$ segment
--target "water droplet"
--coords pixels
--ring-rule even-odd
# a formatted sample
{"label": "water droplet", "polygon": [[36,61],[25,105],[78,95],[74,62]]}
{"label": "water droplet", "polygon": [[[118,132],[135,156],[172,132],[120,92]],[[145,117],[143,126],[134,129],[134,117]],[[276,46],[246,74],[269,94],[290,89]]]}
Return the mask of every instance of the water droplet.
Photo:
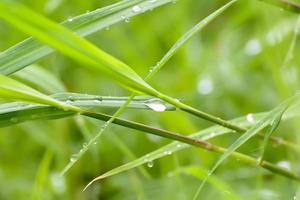
{"label": "water droplet", "polygon": [[128,18],[125,18],[125,22],[128,23],[130,22],[130,18],[126,17]]}
{"label": "water droplet", "polygon": [[132,7],[132,11],[136,13],[143,11],[142,10],[142,8],[138,5],[136,5]]}
{"label": "water droplet", "polygon": [[150,0],[150,3],[154,3],[158,0]]}
{"label": "water droplet", "polygon": [[84,143],[82,144],[84,145],[82,145],[84,149],[86,149],[88,145],[86,142]]}
{"label": "water droplet", "polygon": [[146,103],[145,105],[151,109],[157,112],[162,112],[166,110],[166,106],[161,102],[158,100],[153,100],[146,102]]}
{"label": "water droplet", "polygon": [[72,161],[72,163],[76,161],[78,157],[77,154],[73,154],[72,156],[71,154],[70,161],[71,163]]}
{"label": "water droplet", "polygon": [[52,185],[55,192],[60,194],[64,193],[66,188],[65,185],[65,180],[63,176],[61,176],[57,173],[53,173],[53,175],[52,173],[50,178],[51,182],[51,186]]}
{"label": "water droplet", "polygon": [[180,144],[177,144],[176,147],[179,148],[183,145]]}
{"label": "water droplet", "polygon": [[98,104],[102,103],[101,102],[101,101],[97,99],[96,99],[92,101],[95,103]]}
{"label": "water droplet", "polygon": [[92,143],[95,145],[97,145],[99,143],[96,141]]}
{"label": "water droplet", "polygon": [[256,55],[260,53],[262,49],[260,42],[256,39],[252,39],[250,40],[249,40],[245,46],[245,49],[244,50],[247,55],[251,55],[252,56]]}
{"label": "water droplet", "polygon": [[254,123],[255,122],[254,115],[251,113],[249,113],[246,117],[247,121],[251,123]]}
{"label": "water droplet", "polygon": [[154,69],[154,67],[150,67],[149,72],[150,73],[152,73]]}
{"label": "water droplet", "polygon": [[279,166],[286,169],[291,170],[291,167],[290,162],[283,160],[284,161],[280,161],[276,164]]}
{"label": "water droplet", "polygon": [[154,165],[153,161],[148,161],[147,163],[147,167],[152,168]]}
{"label": "water droplet", "polygon": [[65,102],[68,104],[72,104],[73,102],[74,101],[69,99]]}
{"label": "water droplet", "polygon": [[200,79],[197,84],[197,91],[201,94],[206,95],[210,94],[213,90],[214,89],[214,85],[213,81],[210,77],[207,77]]}
{"label": "water droplet", "polygon": [[73,18],[69,18],[68,21],[71,22],[73,21]]}
{"label": "water droplet", "polygon": [[215,132],[211,132],[210,135],[211,137],[215,137],[216,135],[216,133]]}
{"label": "water droplet", "polygon": [[172,153],[173,152],[168,150],[163,153],[166,155],[171,155]]}

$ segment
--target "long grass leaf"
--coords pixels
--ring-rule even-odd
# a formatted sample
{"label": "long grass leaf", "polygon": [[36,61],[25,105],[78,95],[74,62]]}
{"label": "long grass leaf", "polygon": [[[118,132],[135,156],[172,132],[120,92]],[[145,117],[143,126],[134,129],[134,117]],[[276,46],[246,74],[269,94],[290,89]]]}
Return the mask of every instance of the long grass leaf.
{"label": "long grass leaf", "polygon": [[2,1],[0,4],[0,18],[1,18],[23,31],[32,35],[41,41],[56,49],[65,55],[68,56],[81,63],[88,68],[100,73],[104,73],[117,81],[124,86],[139,92],[157,96],[157,91],[155,90],[142,79],[128,66],[114,57],[98,48],[91,43],[70,31],[67,28],[55,23],[39,14],[34,12],[22,5],[14,2],[6,1]]}
{"label": "long grass leaf", "polygon": [[20,100],[28,102],[33,102],[33,103],[50,105],[64,110],[68,110],[70,109],[78,111],[75,107],[64,103],[57,100],[41,93],[17,81],[3,75],[0,75],[0,97],[7,99],[14,100]]}
{"label": "long grass leaf", "polygon": [[[282,111],[285,110],[299,99],[299,94],[296,94],[295,96],[287,100],[283,103],[277,107],[272,110],[268,115],[258,122],[245,133],[241,136],[231,145],[230,146],[218,160],[214,165],[208,174],[206,179],[204,179],[197,191],[194,197],[194,199],[198,199],[200,193],[207,179],[221,164],[224,160],[228,157],[236,150],[246,142],[252,137],[269,125],[275,120],[276,120],[277,116],[281,115]],[[258,165],[260,163],[259,159],[258,161]]]}
{"label": "long grass leaf", "polygon": [[[65,117],[71,116],[77,113],[71,110],[67,111],[63,111],[54,107],[48,105],[34,104],[19,102],[12,102],[10,103],[0,104],[0,127],[10,126],[16,124],[28,121],[46,119],[59,119]],[[50,96],[54,99],[62,103],[69,104],[76,107],[79,107],[85,110],[94,110],[98,108],[103,108],[108,107],[113,108],[117,108],[124,104],[124,102],[129,98],[123,97],[111,97],[91,95],[84,94],[70,93],[61,93]],[[157,99],[142,97],[138,97],[133,99],[127,108],[140,109],[152,109],[148,106],[153,102],[158,102],[166,107],[166,111],[175,109],[174,107],[161,101],[162,100]]]}
{"label": "long grass leaf", "polygon": [[[81,36],[87,36],[98,31],[131,17],[138,15],[144,12],[161,6],[168,3],[172,2],[172,0],[161,0],[157,1],[141,0],[124,0],[115,4],[92,11],[75,17],[62,22],[62,25],[75,32]],[[47,46],[37,40],[33,38],[29,38],[0,53],[0,73],[6,75],[13,73],[33,63],[47,55],[55,51],[53,49]],[[141,7],[143,12],[133,12],[132,9],[133,6],[137,6]]]}
{"label": "long grass leaf", "polygon": [[66,89],[62,82],[56,77],[48,71],[39,66],[35,65],[31,65],[30,67],[26,68],[15,73],[10,76],[19,81],[46,94],[52,94],[66,91]]}

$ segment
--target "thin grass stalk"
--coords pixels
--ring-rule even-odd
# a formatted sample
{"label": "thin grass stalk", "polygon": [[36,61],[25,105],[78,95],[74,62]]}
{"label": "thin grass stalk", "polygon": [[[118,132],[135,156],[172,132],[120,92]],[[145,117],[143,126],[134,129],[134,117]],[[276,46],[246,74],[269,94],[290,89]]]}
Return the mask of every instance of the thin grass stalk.
{"label": "thin grass stalk", "polygon": [[[206,141],[192,138],[174,132],[156,128],[128,120],[117,118],[115,118],[113,123],[126,127],[133,129],[138,130],[169,139],[178,141],[194,146],[210,151],[224,154],[223,153],[227,151],[227,149],[213,144]],[[233,152],[230,156],[240,161],[248,164],[260,166],[274,173],[290,178],[294,180],[300,181],[300,176],[297,175],[284,168],[278,166],[266,161],[260,161],[260,160],[244,154],[236,152]],[[112,116],[106,115],[107,114],[102,114],[90,112],[85,111],[81,113],[82,115],[101,120],[105,121],[110,120]],[[85,189],[89,186],[96,181],[100,179],[96,177],[93,181],[89,183]]]}

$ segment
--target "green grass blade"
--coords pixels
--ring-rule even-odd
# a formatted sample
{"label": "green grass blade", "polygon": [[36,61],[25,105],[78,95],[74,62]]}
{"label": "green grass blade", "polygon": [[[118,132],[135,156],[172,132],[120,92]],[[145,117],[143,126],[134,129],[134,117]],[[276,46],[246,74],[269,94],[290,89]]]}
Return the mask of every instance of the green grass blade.
{"label": "green grass blade", "polygon": [[[142,7],[144,12],[171,2],[173,0],[162,0],[153,2],[146,0],[125,0],[115,4],[86,13],[68,20],[62,23],[66,27],[81,36],[87,36],[98,31],[124,20],[124,18],[129,18],[141,14],[142,12],[132,12],[132,7],[135,5]],[[33,38],[29,38],[10,48],[5,51],[0,53],[0,73],[6,75],[13,73],[33,63],[54,51],[55,50],[41,43],[37,40]]]}
{"label": "green grass blade", "polygon": [[280,123],[283,115],[287,108],[285,108],[283,109],[277,113],[276,114],[274,117],[273,121],[270,123],[271,125],[269,129],[266,133],[263,141],[261,154],[259,164],[261,164],[264,158],[265,149],[266,149],[272,133],[276,130]]}
{"label": "green grass blade", "polygon": [[34,12],[20,4],[12,2],[2,1],[4,2],[0,2],[0,18],[1,18],[23,31],[32,35],[41,41],[56,49],[65,55],[68,56],[81,63],[88,68],[100,73],[104,73],[117,81],[124,86],[139,92],[155,96],[159,93],[149,85],[132,70],[129,66],[93,45],[93,44],[75,34],[66,28]]}
{"label": "green grass blade", "polygon": [[46,94],[52,94],[66,91],[66,89],[62,82],[59,80],[52,74],[48,71],[36,65],[31,65],[30,67],[26,68],[15,73],[10,76],[17,80],[25,84],[42,92]]}
{"label": "green grass blade", "polygon": [[68,110],[70,109],[75,110],[79,110],[72,106],[59,101],[54,99],[39,92],[17,81],[5,76],[1,75],[0,76],[0,97],[7,99],[14,100],[18,100],[35,103],[42,104],[50,105],[64,110]]}
{"label": "green grass blade", "polygon": [[45,198],[45,191],[44,191],[47,186],[48,178],[51,164],[53,157],[53,153],[51,152],[45,152],[45,153],[39,165],[39,167],[37,170],[36,178],[35,181],[31,197],[32,200],[37,200]]}
{"label": "green grass blade", "polygon": [[[235,141],[218,160],[214,165],[208,174],[206,180],[205,178],[196,193],[194,197],[194,199],[198,199],[200,193],[208,177],[220,166],[223,161],[227,158],[235,151],[252,137],[269,125],[277,119],[280,114],[284,111],[297,100],[298,102],[299,100],[299,94],[296,94],[295,96],[289,99],[277,107],[272,110],[268,115],[257,123]],[[259,164],[259,159],[257,163]]]}
{"label": "green grass blade", "polygon": [[181,47],[190,39],[197,33],[203,29],[205,27],[217,17],[223,13],[226,10],[234,3],[238,0],[233,0],[231,1],[212,13],[208,16],[201,20],[194,26],[178,39],[175,43],[170,49],[157,64],[150,69],[150,73],[147,75],[146,80],[150,79],[154,75],[160,70],[179,49]]}
{"label": "green grass blade", "polygon": [[[0,104],[0,127],[10,126],[16,124],[28,121],[46,119],[58,119],[76,114],[71,110],[68,112],[63,111],[54,107],[43,105],[32,104],[19,102],[13,102],[11,103]],[[62,103],[69,104],[76,107],[79,107],[86,110],[93,110],[99,108],[107,107],[116,108],[120,107],[128,99],[125,97],[109,97],[92,95],[72,93],[61,93],[50,96]],[[147,106],[149,102],[156,101],[160,102],[167,108],[166,111],[170,110],[174,110],[174,107],[165,103],[160,100],[151,98],[141,97],[137,97],[131,101],[127,108],[138,109],[151,109]]]}

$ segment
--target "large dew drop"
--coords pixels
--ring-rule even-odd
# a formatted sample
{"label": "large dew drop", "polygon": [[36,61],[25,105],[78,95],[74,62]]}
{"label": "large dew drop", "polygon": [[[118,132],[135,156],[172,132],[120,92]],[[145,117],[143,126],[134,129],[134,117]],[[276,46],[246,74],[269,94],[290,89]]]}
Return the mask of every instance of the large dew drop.
{"label": "large dew drop", "polygon": [[157,100],[153,101],[150,101],[146,103],[146,106],[153,110],[157,112],[162,112],[166,110],[166,106],[161,102]]}
{"label": "large dew drop", "polygon": [[254,115],[251,113],[247,115],[246,118],[248,122],[253,123],[255,122]]}
{"label": "large dew drop", "polygon": [[142,10],[142,8],[140,6],[136,5],[132,7],[132,11],[136,13],[143,11]]}

